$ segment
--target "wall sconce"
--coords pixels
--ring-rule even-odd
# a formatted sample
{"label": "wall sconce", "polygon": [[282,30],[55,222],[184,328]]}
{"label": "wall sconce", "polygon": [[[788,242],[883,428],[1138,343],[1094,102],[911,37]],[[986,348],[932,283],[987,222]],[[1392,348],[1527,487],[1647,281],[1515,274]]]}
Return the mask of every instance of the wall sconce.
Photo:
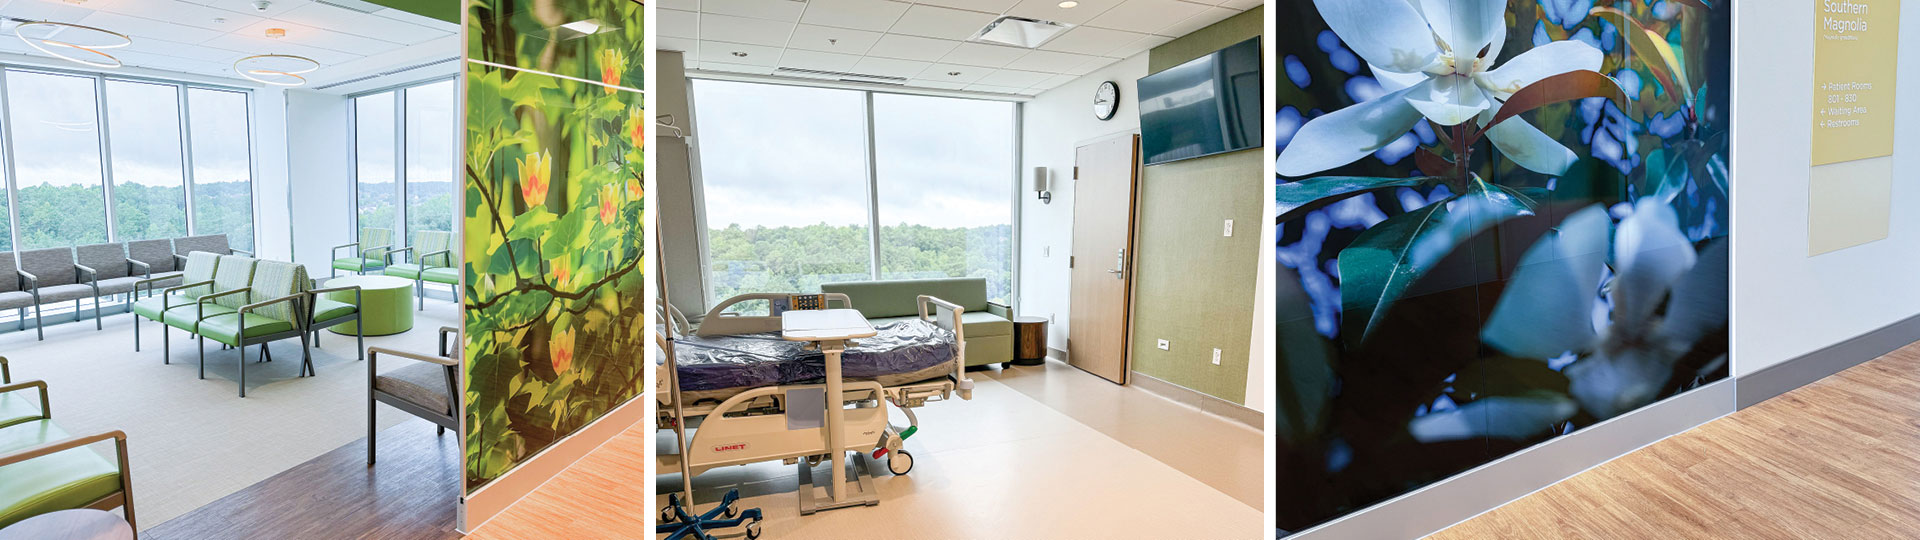
{"label": "wall sconce", "polygon": [[1035,167],[1033,171],[1032,188],[1038,199],[1044,204],[1050,204],[1052,198],[1049,188],[1049,174],[1047,168],[1043,167]]}

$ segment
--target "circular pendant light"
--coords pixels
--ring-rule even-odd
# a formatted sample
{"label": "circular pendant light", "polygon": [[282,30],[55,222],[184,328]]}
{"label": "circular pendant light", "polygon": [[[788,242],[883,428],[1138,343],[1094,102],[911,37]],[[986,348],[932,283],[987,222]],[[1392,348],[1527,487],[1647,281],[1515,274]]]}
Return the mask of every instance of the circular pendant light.
{"label": "circular pendant light", "polygon": [[308,80],[300,75],[319,69],[320,65],[317,61],[302,56],[275,54],[264,54],[246,57],[235,62],[233,66],[235,72],[247,79],[269,85],[292,87],[305,85]]}
{"label": "circular pendant light", "polygon": [[[100,50],[129,46],[132,39],[127,35],[95,27],[50,21],[21,21],[15,29],[16,37],[30,47],[47,55],[88,66],[111,69],[121,67],[123,62]],[[48,37],[32,38],[27,35],[30,28],[46,28]],[[68,37],[74,33],[83,34],[76,37]]]}

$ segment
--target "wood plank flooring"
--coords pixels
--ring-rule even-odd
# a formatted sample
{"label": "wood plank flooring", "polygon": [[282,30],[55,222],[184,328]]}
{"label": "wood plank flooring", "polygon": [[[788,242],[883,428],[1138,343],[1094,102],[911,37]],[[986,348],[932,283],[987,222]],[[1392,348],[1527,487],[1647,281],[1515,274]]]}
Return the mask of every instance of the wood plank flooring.
{"label": "wood plank flooring", "polygon": [[[301,539],[390,539],[429,540],[461,538],[454,529],[460,485],[460,447],[455,433],[436,436],[433,424],[416,418],[380,432],[378,464],[367,467],[364,437],[141,533],[142,540]],[[135,493],[140,496],[139,474],[134,471]]]}
{"label": "wood plank flooring", "polygon": [[648,486],[654,479],[645,468],[644,446],[652,443],[652,422],[649,418],[630,427],[567,468],[540,487],[473,531],[468,540],[514,540],[538,538],[569,539],[575,538],[636,539],[651,537],[648,514],[644,507]]}
{"label": "wood plank flooring", "polygon": [[1637,451],[1430,537],[1438,539],[1539,538],[1636,538],[1863,539],[1920,537],[1920,342]]}

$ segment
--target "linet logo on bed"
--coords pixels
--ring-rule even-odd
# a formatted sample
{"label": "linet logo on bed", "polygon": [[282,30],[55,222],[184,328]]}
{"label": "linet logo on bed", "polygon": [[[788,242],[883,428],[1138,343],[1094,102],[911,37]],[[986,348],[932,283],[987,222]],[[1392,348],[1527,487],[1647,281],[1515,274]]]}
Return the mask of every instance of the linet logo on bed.
{"label": "linet logo on bed", "polygon": [[718,445],[713,447],[712,451],[717,453],[724,452],[729,452],[746,450],[748,448],[748,444],[744,442],[725,445]]}

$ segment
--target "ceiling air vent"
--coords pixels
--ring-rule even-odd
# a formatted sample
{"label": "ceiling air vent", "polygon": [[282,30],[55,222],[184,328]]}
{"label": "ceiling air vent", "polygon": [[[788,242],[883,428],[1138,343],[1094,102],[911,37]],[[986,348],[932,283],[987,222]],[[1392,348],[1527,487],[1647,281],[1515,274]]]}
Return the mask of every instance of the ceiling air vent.
{"label": "ceiling air vent", "polygon": [[1014,16],[1004,16],[991,22],[969,39],[970,41],[1008,45],[1024,48],[1036,48],[1073,26],[1072,25]]}
{"label": "ceiling air vent", "polygon": [[835,80],[848,82],[895,85],[904,85],[907,81],[905,77],[882,76],[878,75],[784,67],[780,67],[775,71],[775,75],[782,75],[818,79]]}

